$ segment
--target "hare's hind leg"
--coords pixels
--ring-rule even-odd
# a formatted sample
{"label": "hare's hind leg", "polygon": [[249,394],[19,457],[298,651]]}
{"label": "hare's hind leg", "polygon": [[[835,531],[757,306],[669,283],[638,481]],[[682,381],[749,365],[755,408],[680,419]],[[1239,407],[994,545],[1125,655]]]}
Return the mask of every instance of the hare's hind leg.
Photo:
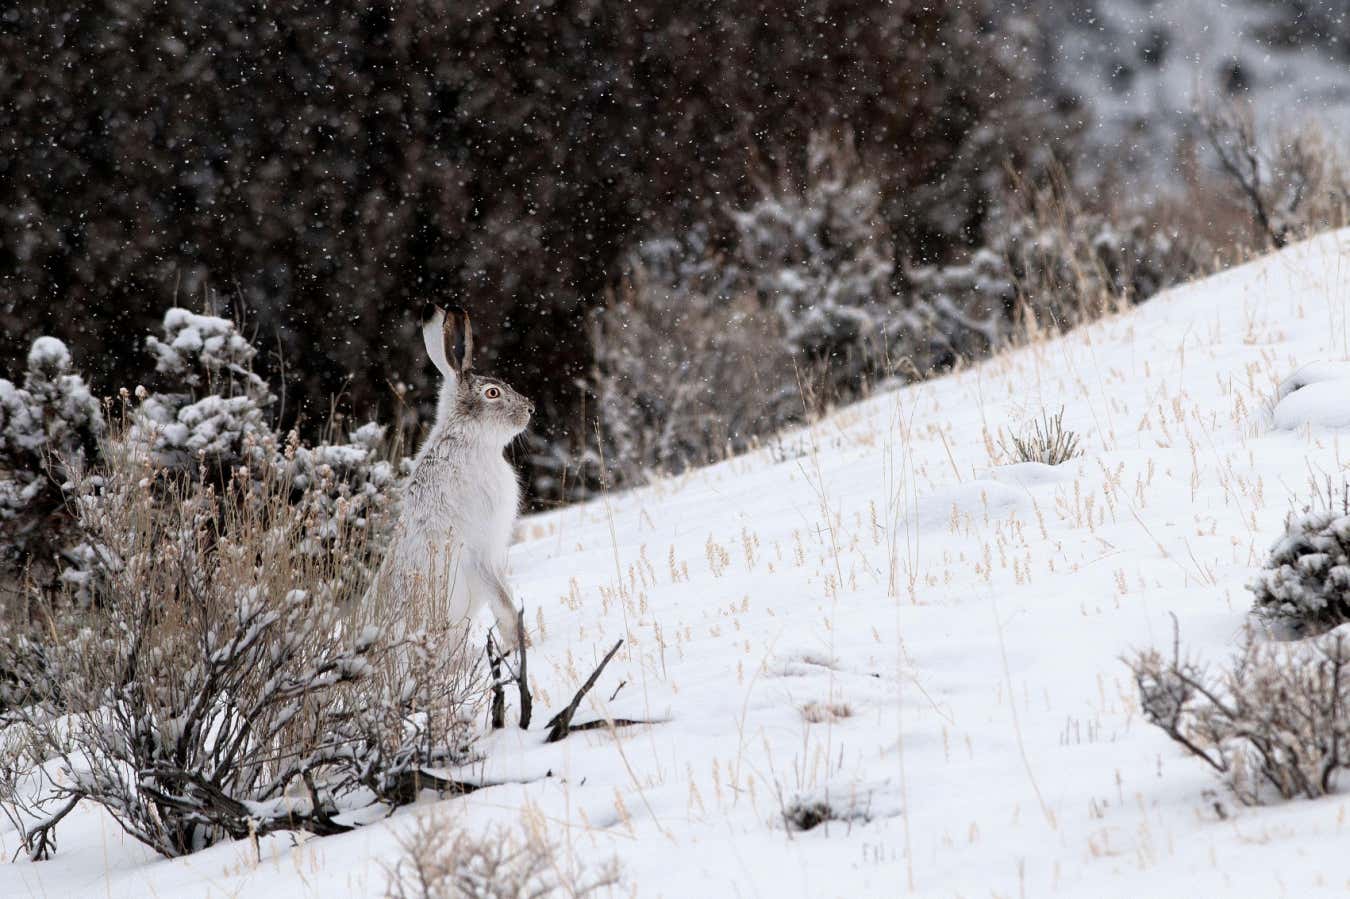
{"label": "hare's hind leg", "polygon": [[498,577],[492,579],[490,586],[490,604],[496,623],[497,641],[503,653],[507,653],[515,649],[524,637],[520,630],[520,614],[504,580]]}

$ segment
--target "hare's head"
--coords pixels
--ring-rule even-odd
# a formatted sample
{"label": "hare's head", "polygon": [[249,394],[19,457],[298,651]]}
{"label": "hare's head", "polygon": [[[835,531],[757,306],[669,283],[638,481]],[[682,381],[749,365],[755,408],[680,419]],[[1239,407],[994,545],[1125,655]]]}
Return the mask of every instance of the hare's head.
{"label": "hare's head", "polygon": [[454,423],[462,428],[479,430],[483,438],[505,444],[525,429],[533,411],[533,404],[501,380],[472,372],[473,340],[472,329],[467,313],[457,308],[446,309],[428,304],[423,315],[423,335],[428,354],[443,376],[437,424]]}

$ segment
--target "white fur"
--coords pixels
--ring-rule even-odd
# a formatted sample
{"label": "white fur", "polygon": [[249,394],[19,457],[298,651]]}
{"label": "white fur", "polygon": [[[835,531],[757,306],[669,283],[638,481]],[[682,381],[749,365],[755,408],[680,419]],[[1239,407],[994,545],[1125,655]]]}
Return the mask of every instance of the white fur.
{"label": "white fur", "polygon": [[520,485],[502,450],[518,431],[464,416],[455,408],[460,375],[449,366],[440,336],[444,314],[438,313],[423,329],[428,351],[444,374],[435,426],[415,458],[413,471],[405,488],[400,520],[380,573],[380,585],[395,601],[406,601],[414,591],[430,589],[429,604],[435,616],[465,629],[485,604],[491,605],[496,621],[499,645],[505,650],[513,648],[519,639],[516,607],[510,596],[506,578],[508,549],[520,503]]}
{"label": "white fur", "polygon": [[451,369],[445,352],[443,332],[445,317],[445,312],[438,308],[433,315],[423,326],[423,332],[424,344],[430,358],[444,379],[450,379],[455,376]]}

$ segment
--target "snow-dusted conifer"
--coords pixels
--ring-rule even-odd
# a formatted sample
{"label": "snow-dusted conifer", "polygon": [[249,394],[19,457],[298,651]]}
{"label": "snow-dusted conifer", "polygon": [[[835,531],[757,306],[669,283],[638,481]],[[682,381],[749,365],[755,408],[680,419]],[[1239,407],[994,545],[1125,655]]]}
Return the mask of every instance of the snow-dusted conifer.
{"label": "snow-dusted conifer", "polygon": [[137,410],[131,437],[149,450],[155,463],[179,470],[206,461],[222,468],[245,461],[245,446],[256,445],[271,433],[266,411],[276,399],[264,381],[250,369],[257,351],[227,318],[198,314],[176,307],[166,311],[163,321],[164,340],[148,336],[146,344],[164,388],[146,395]]}
{"label": "snow-dusted conifer", "polygon": [[0,378],[0,531],[7,563],[53,562],[65,536],[59,513],[64,500],[62,488],[71,471],[77,470],[97,452],[98,441],[106,430],[102,410],[81,376],[73,371],[70,353],[62,342],[52,337],[40,337],[31,345],[22,386]]}
{"label": "snow-dusted conifer", "polygon": [[1289,518],[1283,535],[1272,546],[1270,559],[1249,587],[1255,595],[1256,612],[1289,626],[1297,632],[1325,630],[1350,619],[1350,493],[1343,488],[1339,495],[1332,494],[1323,508],[1310,509]]}
{"label": "snow-dusted conifer", "polygon": [[806,176],[802,185],[761,186],[761,198],[744,209],[730,212],[737,234],[737,259],[745,278],[767,308],[773,309],[781,320],[789,347],[806,359],[831,359],[837,378],[854,378],[864,361],[853,350],[876,335],[890,295],[893,251],[880,214],[881,194],[877,182],[863,172],[859,160],[847,144],[832,142],[820,134],[812,136],[808,147]]}

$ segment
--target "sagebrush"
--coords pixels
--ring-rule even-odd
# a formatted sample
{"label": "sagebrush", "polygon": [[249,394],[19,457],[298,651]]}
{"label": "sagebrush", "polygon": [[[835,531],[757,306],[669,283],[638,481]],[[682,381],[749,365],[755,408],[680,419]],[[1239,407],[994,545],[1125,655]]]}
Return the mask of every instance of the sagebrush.
{"label": "sagebrush", "polygon": [[1214,674],[1182,656],[1179,644],[1168,659],[1156,650],[1141,651],[1127,661],[1136,679],[1143,716],[1196,758],[1208,765],[1244,804],[1258,804],[1273,795],[1282,798],[1318,798],[1332,792],[1350,762],[1350,635],[1341,630],[1313,639],[1288,643],[1267,641],[1249,627],[1233,662]]}
{"label": "sagebrush", "polygon": [[572,483],[581,490],[603,454],[611,480],[620,484],[717,460],[826,408],[865,395],[878,384],[921,379],[985,356],[1011,343],[1078,325],[1200,274],[1210,253],[1204,243],[1135,215],[1087,210],[1063,182],[1054,190],[1024,186],[988,211],[983,245],[942,265],[904,265],[894,239],[883,226],[881,182],[848,138],[816,132],[808,143],[807,161],[799,177],[758,178],[756,198],[680,233],[655,236],[640,244],[627,260],[625,284],[593,318],[592,343],[597,450],[576,453]]}
{"label": "sagebrush", "polygon": [[[111,404],[128,426],[126,437],[160,469],[199,478],[220,487],[242,466],[288,479],[289,498],[315,519],[307,547],[316,553],[330,540],[339,520],[369,531],[378,545],[394,517],[398,477],[408,469],[397,442],[386,439],[386,428],[369,421],[339,439],[311,445],[277,429],[276,394],[251,368],[258,351],[231,320],[174,307],[164,312],[162,337],[148,336],[145,348],[155,367],[146,376],[150,386],[122,392]],[[0,617],[11,629],[27,625],[25,607],[34,595],[49,600],[71,587],[68,597],[83,607],[95,601],[101,581],[102,555],[74,528],[77,475],[102,466],[109,410],[92,395],[66,346],[48,336],[33,342],[21,387],[0,378],[0,579],[9,589],[0,595]]]}
{"label": "sagebrush", "polygon": [[103,462],[72,482],[74,529],[99,563],[97,603],[51,602],[43,607],[38,629],[15,639],[5,661],[13,679],[5,712],[8,738],[21,748],[9,762],[0,797],[33,859],[49,855],[59,821],[82,799],[101,805],[128,834],[167,856],[187,854],[222,840],[293,828],[328,834],[350,829],[342,814],[374,805],[387,808],[412,802],[422,787],[461,788],[430,772],[468,759],[482,687],[460,632],[440,624],[411,602],[359,604],[371,562],[370,530],[359,522],[360,505],[339,502],[332,518],[302,495],[326,489],[315,481],[294,501],[296,446],[270,446],[267,436],[244,435],[238,449],[255,464],[236,466],[225,481],[161,465],[154,444],[134,424],[117,430],[99,454]]}

